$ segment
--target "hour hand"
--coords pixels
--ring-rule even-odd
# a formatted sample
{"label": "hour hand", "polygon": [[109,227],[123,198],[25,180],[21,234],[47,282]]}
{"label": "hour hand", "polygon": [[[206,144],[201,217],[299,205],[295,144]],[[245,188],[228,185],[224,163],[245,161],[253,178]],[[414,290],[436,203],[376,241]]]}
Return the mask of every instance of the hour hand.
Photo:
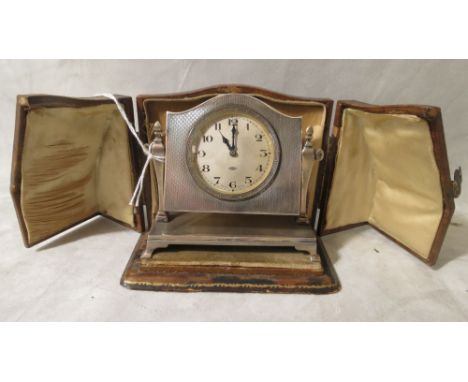
{"label": "hour hand", "polygon": [[230,152],[232,149],[228,139],[221,133],[222,132],[218,130],[222,138],[223,143],[226,144]]}

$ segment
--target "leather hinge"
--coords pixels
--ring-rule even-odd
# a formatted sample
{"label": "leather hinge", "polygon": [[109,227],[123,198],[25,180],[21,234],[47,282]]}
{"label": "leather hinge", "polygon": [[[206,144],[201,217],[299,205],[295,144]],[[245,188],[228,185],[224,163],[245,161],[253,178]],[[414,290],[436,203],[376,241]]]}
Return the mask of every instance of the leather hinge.
{"label": "leather hinge", "polygon": [[459,197],[461,193],[462,181],[462,170],[461,166],[457,168],[454,173],[454,180],[452,181],[453,189],[453,194],[454,198],[455,198]]}

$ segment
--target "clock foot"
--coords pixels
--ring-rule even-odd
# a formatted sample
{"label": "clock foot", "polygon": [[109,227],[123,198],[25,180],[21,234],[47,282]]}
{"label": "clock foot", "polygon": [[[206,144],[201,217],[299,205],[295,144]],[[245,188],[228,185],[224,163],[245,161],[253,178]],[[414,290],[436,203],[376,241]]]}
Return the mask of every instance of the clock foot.
{"label": "clock foot", "polygon": [[307,253],[307,255],[312,263],[313,267],[316,271],[323,271],[322,265],[321,262],[320,257],[317,253],[317,247],[315,242],[313,243],[303,244],[299,244],[295,245],[295,249],[299,251],[303,251]]}
{"label": "clock foot", "polygon": [[160,249],[167,248],[168,246],[168,244],[160,242],[152,242],[150,243],[152,244],[148,243],[144,252],[141,256],[142,259],[151,259],[155,250]]}
{"label": "clock foot", "polygon": [[167,212],[158,210],[156,217],[156,221],[159,222],[168,222],[169,220],[169,214],[168,216]]}
{"label": "clock foot", "polygon": [[309,218],[305,215],[301,215],[297,217],[296,222],[299,224],[304,224],[309,225],[311,223]]}

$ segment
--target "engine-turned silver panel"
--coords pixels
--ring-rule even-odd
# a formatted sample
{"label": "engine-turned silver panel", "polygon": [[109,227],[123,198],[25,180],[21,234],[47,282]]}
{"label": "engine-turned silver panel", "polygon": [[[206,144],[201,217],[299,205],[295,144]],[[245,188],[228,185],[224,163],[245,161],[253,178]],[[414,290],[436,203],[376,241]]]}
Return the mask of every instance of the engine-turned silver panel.
{"label": "engine-turned silver panel", "polygon": [[[165,210],[169,212],[210,212],[246,214],[299,215],[300,206],[301,172],[301,152],[302,148],[301,135],[302,118],[287,116],[254,97],[240,94],[228,94],[214,97],[191,109],[180,112],[168,112],[166,120],[166,156],[164,192]],[[272,127],[278,139],[281,153],[281,158],[275,176],[266,188],[259,193],[248,199],[242,200],[222,200],[201,189],[197,184],[191,174],[186,158],[189,137],[191,130],[210,114],[227,108],[249,111],[262,117]]]}

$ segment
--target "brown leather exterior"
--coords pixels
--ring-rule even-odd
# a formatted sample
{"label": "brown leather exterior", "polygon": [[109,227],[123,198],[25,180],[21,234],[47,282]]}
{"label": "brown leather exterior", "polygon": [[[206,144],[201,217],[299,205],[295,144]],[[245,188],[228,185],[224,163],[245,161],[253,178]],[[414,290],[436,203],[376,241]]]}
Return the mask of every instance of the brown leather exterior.
{"label": "brown leather exterior", "polygon": [[443,198],[443,213],[428,259],[423,258],[407,247],[373,225],[369,224],[414,255],[418,258],[430,265],[435,264],[441,248],[447,230],[455,208],[452,180],[451,179],[445,140],[444,135],[442,118],[440,108],[432,106],[418,105],[373,105],[355,101],[338,101],[336,107],[333,130],[332,135],[329,140],[325,174],[326,174],[323,182],[323,192],[320,204],[321,208],[321,212],[318,230],[318,235],[324,235],[345,230],[368,223],[361,223],[339,227],[332,230],[326,230],[326,213],[331,186],[335,167],[337,151],[337,143],[342,126],[342,121],[343,111],[347,108],[351,108],[373,113],[392,114],[408,114],[417,116],[427,121],[429,127],[434,150],[434,155],[440,174],[440,179]]}
{"label": "brown leather exterior", "polygon": [[[17,97],[16,118],[16,123],[13,148],[10,190],[13,200],[24,243],[26,247],[30,247],[94,217],[98,215],[102,215],[125,226],[131,227],[110,217],[103,214],[93,214],[86,218],[63,228],[52,235],[36,242],[29,242],[25,223],[23,219],[21,200],[21,179],[22,157],[26,126],[26,117],[28,112],[34,108],[45,107],[49,108],[60,107],[78,107],[94,106],[113,103],[112,100],[102,97],[78,98],[48,95],[21,95]],[[142,161],[140,150],[134,138],[129,131],[130,150],[132,158],[134,176],[136,180],[139,175]],[[117,95],[116,97],[123,106],[130,121],[134,118],[132,97]],[[142,206],[134,209],[136,224],[135,230],[141,233],[144,229],[143,214]]]}

